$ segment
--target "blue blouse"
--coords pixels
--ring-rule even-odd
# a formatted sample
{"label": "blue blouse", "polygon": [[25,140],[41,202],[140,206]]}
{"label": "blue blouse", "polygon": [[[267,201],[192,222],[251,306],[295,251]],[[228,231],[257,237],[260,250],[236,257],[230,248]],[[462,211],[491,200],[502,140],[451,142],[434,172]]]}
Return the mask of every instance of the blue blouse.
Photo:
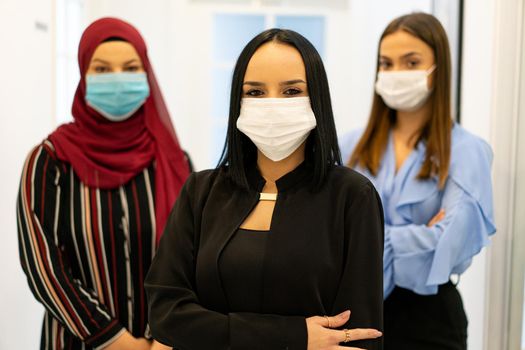
{"label": "blue blouse", "polygon": [[[491,177],[492,150],[485,141],[468,132],[459,125],[454,125],[452,132],[451,159],[449,176],[443,189],[439,189],[437,177],[425,180],[416,179],[423,163],[426,149],[425,142],[419,142],[396,173],[394,146],[391,135],[377,175],[373,177],[368,170],[360,167],[355,168],[372,181],[381,197],[384,206],[385,224],[384,271],[384,299],[388,296],[396,286],[409,289],[418,294],[425,295],[437,294],[438,286],[447,282],[452,274],[461,274],[470,266],[473,256],[489,243],[489,238],[496,230],[494,222]],[[358,129],[342,138],[341,147],[343,161],[347,162],[363,131]],[[427,224],[441,209],[445,209],[445,218],[434,226],[428,228]]]}

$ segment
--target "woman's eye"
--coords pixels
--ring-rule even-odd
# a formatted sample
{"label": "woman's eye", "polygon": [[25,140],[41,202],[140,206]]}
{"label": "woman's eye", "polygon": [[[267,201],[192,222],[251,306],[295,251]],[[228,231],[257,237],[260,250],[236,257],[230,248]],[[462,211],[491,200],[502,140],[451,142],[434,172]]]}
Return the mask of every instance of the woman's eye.
{"label": "woman's eye", "polygon": [[129,72],[135,72],[139,70],[141,68],[138,66],[129,66],[124,68],[124,71]]}
{"label": "woman's eye", "polygon": [[407,64],[408,68],[415,68],[419,65],[419,61],[409,61]]}
{"label": "woman's eye", "polygon": [[246,95],[254,97],[257,97],[263,95],[263,92],[261,90],[253,89],[254,90],[250,90],[246,92]]}
{"label": "woman's eye", "polygon": [[390,62],[384,61],[380,61],[379,64],[379,68],[381,69],[385,69],[390,68],[391,65]]}
{"label": "woman's eye", "polygon": [[110,71],[109,67],[103,66],[96,66],[98,67],[94,67],[96,68],[94,69],[96,73],[106,73],[110,72]]}
{"label": "woman's eye", "polygon": [[287,95],[291,96],[299,94],[302,92],[300,89],[294,88],[290,88],[286,90],[285,89],[284,94]]}

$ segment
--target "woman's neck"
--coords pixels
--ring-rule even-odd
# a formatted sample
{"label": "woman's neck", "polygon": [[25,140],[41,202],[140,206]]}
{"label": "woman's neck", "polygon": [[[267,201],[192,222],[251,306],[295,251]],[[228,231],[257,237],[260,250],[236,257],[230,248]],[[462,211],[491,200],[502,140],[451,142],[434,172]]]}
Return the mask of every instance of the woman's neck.
{"label": "woman's neck", "polygon": [[299,148],[286,158],[280,161],[274,162],[258,150],[257,165],[262,176],[266,181],[263,192],[277,193],[276,181],[283,176],[294,170],[296,168],[305,160],[305,142]]}
{"label": "woman's neck", "polygon": [[395,124],[393,129],[394,135],[397,139],[403,142],[408,146],[412,148],[414,147],[430,114],[430,103],[426,102],[425,105],[416,111],[409,112],[405,111],[397,111]]}

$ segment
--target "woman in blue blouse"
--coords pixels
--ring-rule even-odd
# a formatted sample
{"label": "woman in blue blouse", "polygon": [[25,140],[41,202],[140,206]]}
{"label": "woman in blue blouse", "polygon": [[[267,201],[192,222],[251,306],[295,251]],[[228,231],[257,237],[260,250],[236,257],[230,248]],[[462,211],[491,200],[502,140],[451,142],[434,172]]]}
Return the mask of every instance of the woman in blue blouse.
{"label": "woman in blue blouse", "polygon": [[495,232],[493,216],[490,170],[492,155],[489,145],[454,123],[451,117],[451,67],[449,47],[445,31],[437,19],[429,14],[415,13],[394,19],[382,34],[379,45],[377,77],[371,113],[367,127],[363,130],[352,132],[341,140],[343,160],[370,178],[376,187],[383,202],[385,214],[384,289],[385,305],[385,349],[421,350],[442,349],[466,349],[467,337],[467,320],[459,293],[450,280],[450,275],[460,275],[470,266],[473,257],[489,242],[489,236]]}

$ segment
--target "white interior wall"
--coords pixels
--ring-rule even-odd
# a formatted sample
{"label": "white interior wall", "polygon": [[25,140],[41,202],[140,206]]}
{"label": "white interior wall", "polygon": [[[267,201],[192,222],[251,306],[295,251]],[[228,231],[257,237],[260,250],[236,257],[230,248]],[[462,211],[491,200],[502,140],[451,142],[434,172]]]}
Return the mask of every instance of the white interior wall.
{"label": "white interior wall", "polygon": [[[523,273],[523,265],[512,271],[512,264],[522,262],[523,252],[523,231],[519,230],[520,221],[523,217],[523,212],[516,211],[520,198],[520,189],[523,182],[519,166],[524,154],[519,153],[518,142],[520,142],[519,125],[525,116],[523,110],[523,81],[519,81],[525,68],[523,57],[523,37],[525,3],[521,0],[507,0],[492,2],[492,20],[490,24],[492,32],[488,39],[492,41],[491,66],[492,78],[489,82],[492,88],[491,98],[490,138],[495,154],[493,170],[495,213],[498,232],[487,255],[487,273],[490,288],[486,288],[486,310],[485,345],[486,349],[519,349],[519,322],[521,318],[519,312],[522,307],[519,302],[524,296],[516,296],[524,275],[516,276],[511,273]],[[484,30],[477,34],[482,38],[487,34]],[[520,256],[512,257],[512,251]],[[481,56],[486,52],[481,52],[477,59]]]}
{"label": "white interior wall", "polygon": [[0,91],[0,102],[2,109],[0,116],[0,157],[2,161],[2,172],[0,184],[0,221],[2,225],[2,242],[0,249],[0,350],[25,349],[38,349],[43,309],[35,300],[31,294],[19,263],[15,205],[23,162],[29,151],[53,129],[54,74],[53,37],[53,0],[27,0],[22,7],[18,0],[1,0],[0,5],[0,40],[3,48],[0,57],[0,65],[3,69]]}
{"label": "white interior wall", "polygon": [[[461,123],[467,129],[490,142],[491,102],[492,86],[491,82],[492,76],[492,50],[493,16],[492,12],[494,0],[481,0],[474,2],[465,1],[463,37],[463,52],[461,104]],[[485,288],[491,288],[486,276],[487,250],[483,250],[474,260],[472,265],[461,278],[460,289],[469,320],[469,350],[484,349],[485,321],[486,313]]]}

